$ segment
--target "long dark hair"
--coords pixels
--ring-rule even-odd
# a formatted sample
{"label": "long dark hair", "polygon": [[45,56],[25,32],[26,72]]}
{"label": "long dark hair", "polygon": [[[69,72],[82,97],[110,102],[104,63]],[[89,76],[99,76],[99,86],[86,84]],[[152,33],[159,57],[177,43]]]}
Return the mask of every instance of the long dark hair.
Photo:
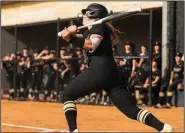
{"label": "long dark hair", "polygon": [[112,33],[112,41],[113,45],[120,44],[121,42],[120,38],[118,34],[119,33],[121,32],[117,29],[115,28],[114,27],[111,23],[107,22],[106,23],[106,24],[110,29]]}

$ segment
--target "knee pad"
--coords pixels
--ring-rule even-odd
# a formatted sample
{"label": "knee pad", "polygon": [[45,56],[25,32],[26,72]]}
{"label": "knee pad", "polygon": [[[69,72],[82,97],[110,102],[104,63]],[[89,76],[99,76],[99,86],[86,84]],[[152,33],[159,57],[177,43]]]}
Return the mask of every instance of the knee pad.
{"label": "knee pad", "polygon": [[169,91],[167,91],[167,95],[168,97],[172,97],[173,96],[173,92]]}
{"label": "knee pad", "polygon": [[23,93],[24,92],[24,88],[20,88],[20,93]]}
{"label": "knee pad", "polygon": [[106,96],[107,95],[106,91],[103,90],[102,93],[103,96]]}
{"label": "knee pad", "polygon": [[15,92],[15,91],[12,87],[9,91],[9,94],[11,94]]}
{"label": "knee pad", "polygon": [[164,92],[159,92],[159,97],[164,97],[165,93],[164,95]]}
{"label": "knee pad", "polygon": [[29,93],[33,93],[33,91],[31,87],[29,90]]}

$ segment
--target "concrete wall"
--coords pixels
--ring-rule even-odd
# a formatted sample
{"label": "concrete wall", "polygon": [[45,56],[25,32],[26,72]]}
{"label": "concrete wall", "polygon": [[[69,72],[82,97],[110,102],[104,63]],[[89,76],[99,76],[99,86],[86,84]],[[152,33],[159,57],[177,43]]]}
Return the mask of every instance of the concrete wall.
{"label": "concrete wall", "polygon": [[157,8],[162,7],[163,2],[159,1],[158,2],[150,1],[122,1],[100,1],[92,0],[90,1],[47,1],[43,2],[39,1],[35,2],[28,1],[22,2],[17,2],[9,4],[2,5],[2,10],[1,8],[2,16],[2,20],[1,25],[4,26],[8,26],[18,24],[26,24],[40,22],[57,20],[57,18],[66,19],[73,18],[77,17],[77,14],[81,12],[81,9],[86,8],[89,4],[94,3],[99,3],[104,5],[107,7],[108,11],[112,10],[115,12],[125,11],[129,9],[132,9],[137,7],[141,7],[142,9]]}
{"label": "concrete wall", "polygon": [[176,23],[177,24],[177,28],[176,33],[177,33],[176,38],[177,43],[176,46],[176,51],[179,52],[184,53],[184,1],[178,1],[177,4],[177,16],[176,14],[177,18]]}

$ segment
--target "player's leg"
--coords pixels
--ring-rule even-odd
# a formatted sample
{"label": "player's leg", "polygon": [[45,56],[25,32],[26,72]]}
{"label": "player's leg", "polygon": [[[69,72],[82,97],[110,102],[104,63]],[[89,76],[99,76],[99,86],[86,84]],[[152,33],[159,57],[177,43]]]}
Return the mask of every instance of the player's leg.
{"label": "player's leg", "polygon": [[158,108],[162,108],[162,106],[165,102],[164,99],[165,101],[164,96],[165,98],[165,93],[167,89],[169,83],[167,82],[166,82],[160,87],[159,96],[159,97],[157,105]]}
{"label": "player's leg", "polygon": [[183,79],[179,79],[175,80],[171,85],[169,85],[167,92],[167,107],[171,107],[172,103],[171,103],[173,95],[173,91],[176,89],[178,84],[183,82]]}
{"label": "player's leg", "polygon": [[155,108],[159,99],[159,94],[160,88],[157,84],[156,86],[153,86],[152,89],[152,104]]}
{"label": "player's leg", "polygon": [[114,104],[118,109],[128,117],[134,120],[136,120],[145,124],[149,126],[154,128],[159,131],[163,131],[164,125],[164,123],[163,123],[155,117],[152,113],[147,110],[138,108],[135,103],[131,96],[130,92],[128,92],[128,90],[123,88],[123,87],[118,86],[120,87],[118,87],[111,89],[106,89],[107,93]]}
{"label": "player's leg", "polygon": [[92,93],[99,89],[104,88],[102,87],[101,86],[102,82],[101,80],[101,76],[99,79],[95,76],[93,71],[89,69],[86,70],[72,80],[69,84],[64,90],[62,98],[63,100],[63,107],[68,124],[70,133],[71,132],[74,131],[76,128],[77,130],[77,122],[76,124],[77,113],[76,104],[75,106],[74,100],[79,99],[77,98],[83,97]]}

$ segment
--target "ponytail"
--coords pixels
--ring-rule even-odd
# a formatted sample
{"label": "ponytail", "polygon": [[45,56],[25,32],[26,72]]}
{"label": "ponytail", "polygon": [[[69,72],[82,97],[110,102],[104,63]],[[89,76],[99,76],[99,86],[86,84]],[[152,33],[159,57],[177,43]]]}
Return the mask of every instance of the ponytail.
{"label": "ponytail", "polygon": [[112,24],[108,22],[105,24],[110,28],[112,35],[111,37],[113,45],[120,44],[121,43],[120,36],[119,38],[118,33],[120,33],[120,31],[114,28]]}

